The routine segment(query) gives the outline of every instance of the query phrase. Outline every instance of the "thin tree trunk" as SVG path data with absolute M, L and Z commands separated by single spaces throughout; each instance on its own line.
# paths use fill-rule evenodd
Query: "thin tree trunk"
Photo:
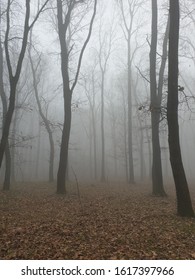
M 124 161 L 125 171 L 126 181 L 128 184 L 128 155 L 127 138 L 127 113 L 126 106 L 125 95 L 122 87 L 122 93 L 123 109 L 123 113 L 124 111 L 123 118 L 123 127 L 124 137 L 123 135 L 124 143 Z
M 117 153 L 117 148 L 116 133 L 116 126 L 115 121 L 114 119 L 113 128 L 112 126 L 113 131 L 112 136 L 113 140 L 113 144 L 114 158 L 114 169 L 115 177 L 117 180 L 118 174 L 118 168 Z
M 5 93 L 4 89 L 3 78 L 3 51 L 1 41 L 1 37 L 0 39 L 0 94 L 2 103 L 3 111 L 3 120 L 2 122 L 4 127 L 6 115 L 7 113 L 7 102 Z M 5 150 L 5 174 L 3 186 L 3 190 L 8 190 L 10 189 L 10 185 L 11 167 L 11 158 L 10 151 L 9 142 L 7 139 L 7 144 Z M 0 34 L 1 36 L 1 31 Z M 1 25 L 1 21 L 0 23 Z
M 32 73 L 33 79 L 33 86 L 35 94 L 36 101 L 38 106 L 38 110 L 41 117 L 45 126 L 46 130 L 48 134 L 50 148 L 49 165 L 49 182 L 53 182 L 54 180 L 54 176 L 53 172 L 54 166 L 54 145 L 53 134 L 48 120 L 44 114 L 42 110 L 41 104 L 39 98 L 38 87 L 38 83 L 34 66 L 33 61 L 31 55 L 30 48 L 29 50 L 29 56 Z M 30 35 L 30 39 L 31 41 L 31 37 Z
M 96 130 L 95 115 L 93 111 L 92 112 L 92 123 L 93 139 L 93 148 L 94 164 L 94 177 L 96 181 L 97 178 L 97 151 L 96 136 Z
M 3 190 L 8 191 L 10 189 L 11 173 L 11 157 L 9 145 L 9 140 L 7 146 L 6 144 L 5 155 L 5 176 L 3 186 Z
M 57 193 L 60 194 L 65 194 L 66 192 L 66 185 L 65 187 L 66 179 L 66 174 L 68 159 L 68 153 L 69 141 L 71 125 L 71 119 L 72 115 L 71 108 L 71 96 L 70 92 L 63 91 L 66 93 L 64 100 L 65 98 L 65 116 L 62 134 L 61 148 L 60 155 L 59 167 L 57 175 Z
M 2 164 L 4 154 L 8 139 L 11 122 L 14 110 L 15 102 L 15 97 L 16 85 L 15 80 L 14 80 L 11 85 L 11 89 L 10 100 L 4 123 L 0 145 L 0 169 Z
M 169 55 L 168 78 L 168 96 L 167 109 L 168 131 L 168 138 L 170 154 L 170 159 L 174 180 L 176 189 L 177 201 L 177 211 L 178 215 L 183 216 L 190 217 L 194 217 L 194 212 L 193 210 L 187 181 L 183 165 L 181 153 L 179 137 L 178 109 L 178 55 L 179 33 L 179 17 L 180 19 L 179 10 L 179 1 L 177 0 L 174 1 L 170 0 L 170 23 L 169 46 Z
M 151 103 L 150 107 L 151 113 L 152 137 L 153 160 L 152 163 L 152 179 L 153 189 L 152 191 L 154 195 L 166 196 L 166 194 L 164 190 L 163 181 L 162 171 L 161 152 L 159 134 L 160 111 L 161 109 L 161 100 L 158 96 L 157 93 L 156 70 L 156 63 L 157 41 L 157 37 L 158 31 L 157 29 L 158 17 L 157 0 L 152 0 L 152 35 L 151 39 L 150 60 L 150 87 Z
M 130 32 L 128 32 L 128 53 L 127 51 L 128 59 L 128 148 L 129 172 L 129 182 L 130 184 L 134 184 L 135 182 L 134 173 L 133 154 L 133 148 L 132 123 L 132 87 L 131 82 L 132 84 L 131 60 L 131 55 L 130 36 Z
M 39 177 L 39 173 L 40 161 L 40 157 L 41 141 L 41 129 L 40 120 L 40 116 L 38 116 L 39 120 L 38 118 L 38 135 L 37 148 L 36 163 L 35 176 L 38 180 Z
M 11 178 L 12 182 L 15 182 L 15 154 L 16 150 L 15 143 L 16 127 L 17 123 L 17 114 L 18 110 L 16 108 L 15 113 L 13 119 L 12 135 L 11 146 L 11 155 L 12 159 L 11 168 L 12 172 L 11 173 Z
M 148 147 L 148 157 L 149 169 L 148 176 L 151 181 L 152 178 L 152 156 L 151 141 L 149 135 L 149 128 L 146 127 L 146 136 Z
M 75 7 L 81 1 L 70 1 L 67 5 L 67 12 L 64 18 L 62 0 L 57 0 L 57 9 L 58 31 L 59 39 L 60 43 L 61 55 L 61 69 L 63 85 L 64 109 L 64 121 L 62 135 L 60 154 L 59 166 L 57 176 L 57 194 L 66 194 L 66 176 L 68 160 L 68 151 L 70 134 L 72 113 L 71 108 L 72 94 L 77 83 L 82 61 L 83 55 L 86 47 L 89 41 L 91 36 L 94 19 L 96 14 L 97 0 L 94 1 L 94 7 L 93 12 L 89 26 L 88 34 L 84 42 L 80 52 L 76 73 L 72 86 L 70 86 L 69 71 L 69 50 L 68 50 L 66 34 L 70 24 L 72 12 Z
M 144 151 L 144 140 L 143 127 L 141 125 L 141 121 L 140 124 L 140 177 L 141 181 L 143 181 L 145 177 L 145 166 Z
M 105 143 L 104 126 L 104 84 L 105 74 L 103 70 L 102 71 L 101 91 L 101 141 L 102 147 L 101 154 L 102 158 L 101 159 L 101 182 L 105 182 L 106 181 L 105 174 Z

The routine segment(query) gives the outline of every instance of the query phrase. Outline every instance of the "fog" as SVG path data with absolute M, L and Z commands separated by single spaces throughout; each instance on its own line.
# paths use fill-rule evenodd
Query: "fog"
M 97 11 L 90 40 L 85 50 L 77 83 L 72 96 L 72 120 L 69 145 L 67 179 L 75 182 L 75 175 L 79 182 L 101 182 L 102 158 L 101 110 L 102 78 L 101 65 L 105 66 L 104 73 L 104 112 L 105 174 L 106 182 L 128 182 L 129 171 L 128 154 L 128 119 L 127 45 L 124 21 L 124 16 L 128 24 L 132 19 L 131 46 L 131 75 L 132 141 L 134 170 L 136 183 L 151 182 L 152 151 L 151 138 L 150 93 L 149 61 L 151 30 L 151 1 L 130 1 L 131 5 L 136 7 L 133 18 L 129 13 L 126 5 L 128 1 L 124 1 L 125 13 L 121 14 L 120 3 L 109 1 L 98 1 Z M 54 177 L 56 181 L 59 162 L 62 130 L 64 117 L 63 90 L 61 71 L 60 45 L 57 30 L 56 1 L 49 1 L 48 6 L 40 15 L 32 30 L 32 37 L 28 44 L 23 63 L 20 78 L 17 86 L 16 103 L 10 130 L 9 139 L 11 154 L 11 175 L 12 181 L 48 181 L 49 175 L 50 148 L 48 135 L 37 105 L 32 73 L 29 60 L 29 45 L 32 45 L 32 57 L 36 69 L 38 93 L 42 111 L 50 123 L 54 142 Z M 184 91 L 179 92 L 181 104 L 179 106 L 180 140 L 184 166 L 190 185 L 194 183 L 195 177 L 194 169 L 195 163 L 195 154 L 194 149 L 195 139 L 194 90 L 195 84 L 194 75 L 195 71 L 194 32 L 195 20 L 194 13 L 190 13 L 195 7 L 193 1 L 182 1 L 181 6 L 179 64 L 179 86 L 184 87 Z M 69 61 L 70 84 L 73 83 L 78 63 L 79 54 L 87 34 L 93 7 L 93 1 L 88 1 L 88 6 L 80 5 L 72 15 L 68 46 L 70 52 Z M 23 1 L 12 1 L 9 41 L 10 58 L 14 71 L 21 44 L 20 35 L 22 37 L 25 8 Z M 167 64 L 164 76 L 163 96 L 160 127 L 160 137 L 163 177 L 166 185 L 173 182 L 169 159 L 166 111 L 167 87 Z M 162 51 L 162 47 L 168 12 L 168 1 L 158 1 L 159 10 L 157 64 L 157 79 L 159 70 Z M 5 41 L 6 21 L 6 1 L 1 1 L 1 43 Z M 9 77 L 5 57 L 5 50 L 3 46 L 4 60 L 4 70 L 3 74 L 6 97 L 9 101 Z M 34 1 L 31 5 L 31 22 L 37 10 L 37 6 L 40 1 Z M 5 169 L 5 163 L 3 163 L 0 176 L 3 183 Z M 2 103 L 0 103 L 0 115 L 2 120 Z

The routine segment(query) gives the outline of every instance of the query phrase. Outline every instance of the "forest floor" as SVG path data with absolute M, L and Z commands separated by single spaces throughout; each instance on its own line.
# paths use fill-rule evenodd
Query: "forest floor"
M 168 194 L 167 198 L 154 197 L 150 195 L 152 187 L 139 185 L 129 186 L 122 184 L 79 185 L 80 195 L 79 198 L 76 184 L 69 184 L 68 195 L 64 197 L 55 194 L 55 185 L 43 183 L 32 183 L 26 184 L 22 183 L 17 185 L 8 193 L 0 191 L 0 259 L 195 259 L 195 219 L 189 218 L 182 218 L 176 215 L 176 206 L 174 189 L 167 190 Z M 193 206 L 195 210 L 195 193 L 192 193 Z

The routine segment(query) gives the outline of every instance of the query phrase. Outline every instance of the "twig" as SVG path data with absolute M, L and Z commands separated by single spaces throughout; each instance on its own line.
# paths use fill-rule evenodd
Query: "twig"
M 150 80 L 149 80 L 145 77 L 137 65 L 136 68 L 137 69 L 139 73 L 142 77 L 143 78 L 149 83 L 150 83 Z

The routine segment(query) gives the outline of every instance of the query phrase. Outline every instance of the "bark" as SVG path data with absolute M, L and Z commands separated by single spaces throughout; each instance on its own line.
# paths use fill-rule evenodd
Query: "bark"
M 3 111 L 3 118 L 2 123 L 3 123 L 2 127 L 4 127 L 6 114 L 7 114 L 7 103 L 6 96 L 4 88 L 3 77 L 3 51 L 2 47 L 1 38 L 0 39 L 0 94 L 2 103 Z M 5 176 L 3 186 L 3 190 L 8 190 L 10 189 L 10 185 L 11 167 L 11 158 L 10 151 L 9 142 L 7 139 L 7 142 L 5 150 Z M 0 23 L 1 25 L 1 21 Z
M 13 122 L 12 135 L 12 139 L 10 145 L 11 143 L 11 159 L 12 157 L 11 166 L 11 178 L 12 182 L 15 182 L 16 178 L 15 180 L 15 155 L 16 151 L 15 142 L 16 129 L 17 123 L 17 117 L 18 111 L 16 108 L 13 118 Z M 17 104 L 17 101 L 16 102 Z
M 62 135 L 59 165 L 57 176 L 57 194 L 66 194 L 66 189 L 65 184 L 68 156 L 68 150 L 70 133 L 71 123 L 71 114 L 72 116 L 71 107 L 72 93 L 69 84 L 68 61 L 68 54 L 66 38 L 66 32 L 68 27 L 70 23 L 70 18 L 73 7 L 70 5 L 66 16 L 65 23 L 63 23 L 63 13 L 62 2 L 61 0 L 57 0 L 57 6 L 58 28 L 58 32 L 60 44 L 61 52 L 61 69 L 63 84 L 64 106 L 64 122 L 63 126 Z
M 177 211 L 178 215 L 188 217 L 194 217 L 194 212 L 192 206 L 188 185 L 183 165 L 180 146 L 179 135 L 178 110 L 178 55 L 179 33 L 179 22 L 180 18 L 179 11 L 179 1 L 177 0 L 174 1 L 170 0 L 170 23 L 169 46 L 169 50 L 168 81 L 168 94 L 167 109 L 168 131 L 168 137 L 170 156 L 170 160 L 174 179 L 176 191 L 177 199 Z
M 6 146 L 5 153 L 5 174 L 3 186 L 3 190 L 8 191 L 10 190 L 11 176 L 11 155 L 9 145 L 9 141 Z
M 157 28 L 158 18 L 157 4 L 157 0 L 152 0 L 152 27 L 151 25 L 152 31 L 151 41 L 150 58 L 150 89 L 151 103 L 150 107 L 151 113 L 152 137 L 152 148 L 153 152 L 152 171 L 152 179 L 153 189 L 152 191 L 154 195 L 166 196 L 164 189 L 162 171 L 161 153 L 159 133 L 159 127 L 161 108 L 162 88 L 162 84 L 158 84 L 158 92 L 157 92 L 156 69 L 156 63 L 157 41 L 157 36 L 158 32 Z M 161 68 L 160 78 L 163 78 L 163 68 Z M 164 64 L 164 60 L 163 61 Z
M 72 1 L 68 4 L 68 8 L 66 16 L 65 14 L 65 19 L 63 19 L 63 11 L 62 0 L 57 0 L 57 10 L 58 30 L 58 34 L 60 43 L 61 55 L 61 69 L 63 85 L 64 109 L 64 122 L 63 126 L 62 135 L 59 165 L 57 176 L 57 194 L 66 194 L 66 178 L 68 159 L 68 151 L 70 134 L 72 113 L 71 108 L 72 95 L 75 87 L 77 83 L 81 65 L 82 60 L 85 49 L 88 43 L 91 36 L 92 28 L 96 13 L 97 0 L 94 1 L 94 8 L 90 23 L 87 37 L 84 43 L 80 52 L 75 78 L 73 82 L 72 86 L 70 86 L 69 72 L 69 54 L 66 35 L 68 29 L 71 21 L 71 15 L 74 8 L 76 4 L 79 4 L 79 1 Z
M 62 134 L 61 148 L 60 152 L 60 156 L 59 167 L 57 175 L 57 193 L 60 194 L 64 194 L 66 193 L 66 189 L 65 185 L 66 181 L 66 175 L 68 160 L 68 152 L 69 142 L 71 123 L 71 119 L 72 115 L 71 108 L 71 103 L 72 95 L 70 91 L 64 91 L 65 95 L 66 93 L 65 104 L 65 116 Z

